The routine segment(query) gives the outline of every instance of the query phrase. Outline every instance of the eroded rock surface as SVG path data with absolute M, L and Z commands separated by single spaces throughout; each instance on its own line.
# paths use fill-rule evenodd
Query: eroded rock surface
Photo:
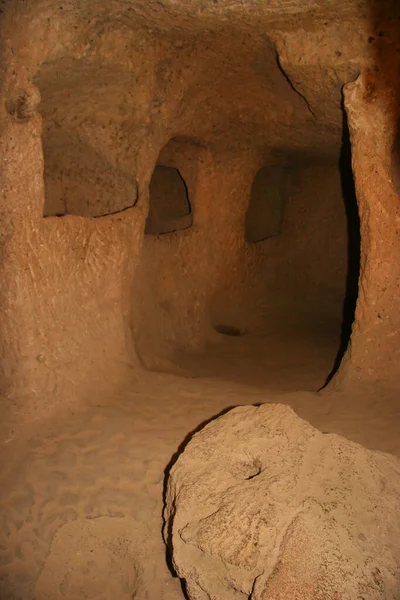
M 0 0 L 0 185 L 4 199 L 1 204 L 0 355 L 0 392 L 7 397 L 9 417 L 20 423 L 96 392 L 113 391 L 130 372 L 146 368 L 213 376 L 224 371 L 213 357 L 204 369 L 185 360 L 187 353 L 209 356 L 222 340 L 213 328 L 224 325 L 247 333 L 232 351 L 255 362 L 273 347 L 274 356 L 289 369 L 288 352 L 279 355 L 269 335 L 301 337 L 300 357 L 312 365 L 326 350 L 330 353 L 314 381 L 303 381 L 293 389 L 319 389 L 329 376 L 333 361 L 348 349 L 335 384 L 344 389 L 377 383 L 399 388 L 400 335 L 400 290 L 399 199 L 396 178 L 399 99 L 400 23 L 396 1 L 360 0 L 213 0 L 29 0 Z M 275 371 L 270 360 L 258 364 L 260 373 Z M 228 358 L 229 379 L 239 371 Z M 262 349 L 246 346 L 249 334 Z M 171 169 L 177 170 L 181 179 L 171 180 Z M 146 218 L 159 212 L 155 225 Z
M 145 599 L 149 598 L 149 590 L 160 599 L 171 598 L 168 582 L 161 574 L 154 560 L 154 552 L 147 527 L 128 518 L 101 517 L 94 519 L 80 519 L 67 523 L 58 530 L 52 541 L 51 548 L 35 588 L 35 599 L 40 600 L 51 600 L 58 598 L 104 600 L 115 598 L 119 600 Z
M 400 460 L 389 455 L 368 450 L 337 435 L 321 433 L 285 406 L 267 404 L 259 407 L 239 407 L 209 424 L 191 440 L 171 471 L 168 485 L 166 515 L 173 560 L 178 575 L 186 581 L 188 595 L 191 600 L 250 598 L 256 600 L 359 600 L 398 599 L 400 592 Z

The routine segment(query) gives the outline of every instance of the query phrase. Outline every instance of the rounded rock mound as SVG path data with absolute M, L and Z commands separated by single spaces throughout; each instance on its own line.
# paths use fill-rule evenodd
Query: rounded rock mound
M 193 437 L 171 470 L 168 483 L 165 514 L 170 548 L 177 573 L 185 582 L 188 597 L 193 600 L 250 598 L 256 600 L 397 600 L 400 596 L 400 462 L 396 457 L 366 449 L 337 435 L 321 433 L 299 417 L 287 406 L 266 404 L 259 407 L 238 407 L 212 422 Z

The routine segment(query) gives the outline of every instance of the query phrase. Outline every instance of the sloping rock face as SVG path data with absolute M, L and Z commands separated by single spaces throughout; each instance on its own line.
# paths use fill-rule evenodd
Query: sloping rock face
M 392 456 L 368 450 L 334 434 L 323 434 L 301 419 L 289 407 L 269 404 L 258 407 L 239 407 L 209 424 L 192 439 L 172 469 L 168 481 L 166 517 L 174 565 L 179 576 L 185 580 L 190 600 L 230 600 L 244 598 L 259 600 L 393 600 L 400 598 L 400 461 Z

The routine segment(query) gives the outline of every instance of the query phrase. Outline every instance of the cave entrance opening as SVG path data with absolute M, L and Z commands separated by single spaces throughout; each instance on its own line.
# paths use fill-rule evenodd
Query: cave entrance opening
M 258 170 L 251 187 L 249 203 L 243 226 L 248 252 L 243 253 L 247 263 L 241 285 L 234 286 L 211 299 L 210 318 L 217 335 L 199 352 L 191 354 L 180 352 L 178 364 L 194 376 L 210 377 L 277 389 L 320 389 L 328 383 L 338 368 L 349 343 L 357 299 L 360 262 L 360 225 L 352 169 L 349 130 L 344 116 L 341 149 L 321 157 L 318 151 L 308 158 L 294 154 L 279 164 L 265 165 Z

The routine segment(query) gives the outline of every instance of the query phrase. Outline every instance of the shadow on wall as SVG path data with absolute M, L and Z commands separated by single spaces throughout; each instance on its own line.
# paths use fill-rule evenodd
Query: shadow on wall
M 112 165 L 102 153 L 66 131 L 57 130 L 43 136 L 44 180 L 45 192 L 44 217 L 71 215 L 86 217 L 98 217 L 117 213 L 132 207 L 136 204 L 138 196 L 137 183 L 133 175 L 125 173 Z
M 161 165 L 157 165 L 152 176 L 149 188 L 149 213 L 146 221 L 145 230 L 145 234 L 159 235 L 173 232 L 189 228 L 193 222 L 193 216 L 189 199 L 188 189 L 184 180 L 181 174 L 177 168 Z
M 165 513 L 165 509 L 167 502 L 168 483 L 171 471 L 178 459 L 183 453 L 186 447 L 196 434 L 205 428 L 209 424 L 226 414 L 237 406 L 233 405 L 225 408 L 215 415 L 203 421 L 185 436 L 170 459 L 164 470 L 163 489 L 163 526 L 162 533 L 165 544 L 165 555 L 167 566 L 174 578 L 178 576 L 174 567 L 172 558 L 173 554 L 172 529 L 173 523 L 173 518 L 167 519 Z M 185 598 L 188 597 L 186 591 L 185 582 L 181 580 L 182 589 Z
M 281 234 L 284 215 L 285 201 L 286 170 L 280 167 L 263 167 L 258 171 L 252 184 L 250 200 L 245 219 L 245 237 L 247 242 L 255 243 Z
M 351 336 L 358 296 L 358 283 L 360 271 L 361 238 L 360 227 L 360 221 L 352 167 L 351 145 L 350 136 L 346 113 L 342 102 L 343 118 L 343 124 L 342 143 L 339 164 L 342 194 L 345 205 L 347 220 L 347 267 L 346 292 L 343 306 L 340 344 L 333 368 L 327 379 L 325 386 L 329 383 L 339 367 L 349 344 Z

